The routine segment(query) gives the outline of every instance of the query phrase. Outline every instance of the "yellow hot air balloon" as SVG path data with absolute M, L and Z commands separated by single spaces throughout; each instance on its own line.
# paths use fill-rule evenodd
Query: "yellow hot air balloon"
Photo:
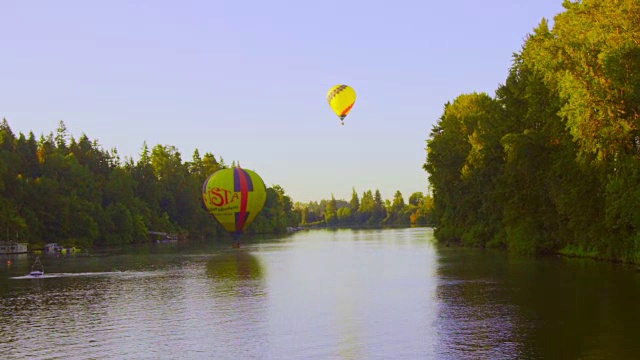
M 209 211 L 225 229 L 233 236 L 237 246 L 237 242 L 240 236 L 250 225 L 262 209 L 266 201 L 266 187 L 260 176 L 253 171 L 236 167 L 218 170 L 208 177 L 203 185 L 202 194 L 205 205 Z
M 332 109 L 341 120 L 342 125 L 344 125 L 344 118 L 349 114 L 353 107 L 355 103 L 356 99 L 356 91 L 350 86 L 341 84 L 333 86 L 328 92 L 327 95 L 327 100 Z

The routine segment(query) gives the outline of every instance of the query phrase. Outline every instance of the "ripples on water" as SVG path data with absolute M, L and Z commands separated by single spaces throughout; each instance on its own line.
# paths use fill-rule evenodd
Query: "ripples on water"
M 266 324 L 255 315 L 265 309 L 261 298 L 266 294 L 255 272 L 256 260 L 250 255 L 231 256 L 216 254 L 211 256 L 191 257 L 183 264 L 156 271 L 107 271 L 103 272 L 55 273 L 49 271 L 42 277 L 15 276 L 10 278 L 11 292 L 0 297 L 0 346 L 3 358 L 70 358 L 75 359 L 134 358 L 138 359 L 179 358 L 243 358 L 246 350 L 259 350 L 261 340 L 246 335 L 266 330 Z
M 239 250 L 217 247 L 176 249 L 159 254 L 151 252 L 57 259 L 43 257 L 46 276 L 35 279 L 25 277 L 30 260 L 0 271 L 0 359 L 245 359 L 249 358 L 288 359 L 295 358 L 390 359 L 603 358 L 625 358 L 634 352 L 634 342 L 624 340 L 625 331 L 637 310 L 637 289 L 617 297 L 621 289 L 640 284 L 637 274 L 616 270 L 601 278 L 592 276 L 608 271 L 601 266 L 567 267 L 566 263 L 509 260 L 504 254 L 436 248 L 431 242 L 430 229 L 405 229 L 401 230 L 309 231 L 269 242 L 249 244 Z M 577 289 L 587 289 L 600 286 L 600 292 L 578 292 L 585 301 L 581 306 L 566 305 L 556 310 L 562 297 L 574 302 Z M 593 301 L 596 293 L 604 300 Z

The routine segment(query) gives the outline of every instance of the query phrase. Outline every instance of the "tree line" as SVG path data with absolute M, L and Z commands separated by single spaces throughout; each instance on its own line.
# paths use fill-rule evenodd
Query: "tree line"
M 405 202 L 402 194 L 399 190 L 395 192 L 393 200 L 383 200 L 380 192 L 377 188 L 374 193 L 370 190 L 363 191 L 361 199 L 353 187 L 351 201 L 338 200 L 332 195 L 331 199 L 324 199 L 319 202 L 313 200 L 307 204 L 296 203 L 295 208 L 300 214 L 300 225 L 342 227 L 382 227 L 405 226 L 428 226 L 433 224 L 433 200 L 431 195 L 420 192 L 414 192 L 408 199 L 408 203 Z
M 557 15 L 552 30 L 545 18 L 526 38 L 520 52 L 516 53 L 506 81 L 498 87 L 493 98 L 485 93 L 462 94 L 446 105 L 442 115 L 427 139 L 427 157 L 423 168 L 428 172 L 434 203 L 435 235 L 439 242 L 484 247 L 502 247 L 518 253 L 558 253 L 640 263 L 640 3 L 636 0 L 584 0 L 562 2 L 565 10 Z
M 228 167 L 222 158 L 207 152 L 202 157 L 196 148 L 190 161 L 182 161 L 181 154 L 174 146 L 157 145 L 150 149 L 145 141 L 138 161 L 134 162 L 130 157 L 122 161 L 116 149 L 106 150 L 96 141 L 84 134 L 77 140 L 68 134 L 65 124 L 61 120 L 57 130 L 37 139 L 33 133 L 15 135 L 4 118 L 0 124 L 0 193 L 0 242 L 6 236 L 11 240 L 17 240 L 40 246 L 47 242 L 57 242 L 64 245 L 85 247 L 122 245 L 150 241 L 149 231 L 171 233 L 190 240 L 225 239 L 229 236 L 206 209 L 202 201 L 200 190 L 205 179 L 216 170 Z M 281 186 L 268 187 L 265 206 L 247 233 L 285 233 L 288 226 L 297 225 L 291 201 Z
M 174 234 L 190 241 L 228 240 L 228 234 L 205 208 L 201 196 L 202 184 L 208 176 L 217 170 L 229 167 L 222 158 L 207 152 L 202 156 L 196 148 L 190 161 L 183 161 L 180 151 L 172 146 L 159 144 L 150 149 L 144 141 L 138 161 L 129 158 L 121 159 L 116 149 L 105 150 L 97 140 L 91 140 L 84 132 L 78 140 L 69 134 L 64 122 L 60 121 L 56 131 L 36 138 L 33 132 L 14 134 L 7 121 L 3 118 L 0 128 L 0 240 L 19 240 L 39 247 L 49 242 L 55 242 L 68 246 L 91 247 L 96 246 L 116 246 L 150 241 L 150 231 Z M 294 203 L 280 185 L 268 186 L 265 206 L 245 234 L 284 234 L 290 227 L 307 226 L 374 226 L 424 224 L 429 222 L 427 207 L 433 201 L 419 193 L 414 193 L 406 205 L 399 191 L 392 202 L 382 200 L 379 192 L 365 191 L 361 202 L 355 192 L 350 203 L 334 199 L 306 204 Z M 237 166 L 233 160 L 231 167 Z

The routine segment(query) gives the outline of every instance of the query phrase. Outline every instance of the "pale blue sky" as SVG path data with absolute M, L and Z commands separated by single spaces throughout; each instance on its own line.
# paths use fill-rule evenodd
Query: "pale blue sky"
M 178 147 L 185 162 L 191 159 L 194 149 L 222 156 L 229 165 L 233 159 L 261 175 L 267 185 L 280 184 L 294 200 L 304 202 L 332 197 L 349 200 L 353 186 L 358 193 L 378 188 L 387 200 L 399 189 L 407 201 L 411 192 L 428 190 L 427 174 L 421 169 L 426 157 L 425 142 L 447 103 L 462 93 L 477 91 L 491 94 L 505 81 L 514 51 L 519 51 L 526 36 L 545 17 L 550 20 L 562 10 L 561 0 L 337 1 L 266 0 L 262 1 L 139 1 L 4 1 L 0 3 L 0 117 L 6 117 L 15 133 L 49 134 L 62 119 L 75 139 L 85 133 L 106 149 L 117 148 L 122 158 L 129 156 L 137 160 L 144 140 L 152 147 L 159 144 Z M 352 85 L 359 96 L 343 127 L 326 102 L 326 92 L 331 86 L 342 83 Z

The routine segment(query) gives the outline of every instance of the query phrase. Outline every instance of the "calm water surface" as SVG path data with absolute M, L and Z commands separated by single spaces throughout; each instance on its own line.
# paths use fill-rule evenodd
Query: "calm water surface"
M 392 230 L 311 230 L 280 238 L 245 244 L 240 250 L 218 245 L 206 247 L 159 245 L 101 253 L 41 257 L 47 275 L 41 279 L 25 278 L 34 257 L 24 255 L 11 257 L 11 265 L 6 264 L 7 256 L 0 257 L 0 359 L 317 359 L 640 359 L 640 271 L 628 266 L 584 260 L 557 258 L 520 258 L 493 251 L 439 248 L 433 244 L 431 228 Z

